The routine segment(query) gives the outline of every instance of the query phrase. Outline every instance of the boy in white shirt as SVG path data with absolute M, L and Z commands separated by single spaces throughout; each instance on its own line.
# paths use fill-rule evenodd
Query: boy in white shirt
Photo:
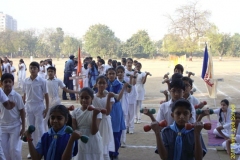
M 23 134 L 25 130 L 25 113 L 24 106 L 21 95 L 16 92 L 12 89 L 14 84 L 14 79 L 13 75 L 9 73 L 4 73 L 1 78 L 1 82 L 3 87 L 4 93 L 8 96 L 9 100 L 13 101 L 16 104 L 14 108 L 10 110 L 7 110 L 1 103 L 0 106 L 1 111 L 0 114 L 0 121 L 2 133 L 1 139 L 2 137 L 2 146 L 4 154 L 7 160 L 21 160 L 22 158 L 22 153 L 21 155 L 22 149 L 22 143 L 20 139 L 20 137 L 24 135 Z
M 70 93 L 79 93 L 79 91 L 76 91 L 70 90 L 66 88 L 64 83 L 59 79 L 55 77 L 56 72 L 56 68 L 51 66 L 52 67 L 48 67 L 47 72 L 48 77 L 47 82 L 47 87 L 49 99 L 49 105 L 50 107 L 44 120 L 44 128 L 46 133 L 49 129 L 48 126 L 49 114 L 50 108 L 61 104 L 61 100 L 59 96 L 59 87 L 65 91 L 65 92 Z
M 23 96 L 23 100 L 25 104 L 26 114 L 28 125 L 34 125 L 36 128 L 35 132 L 32 133 L 33 141 L 34 146 L 36 146 L 37 142 L 40 141 L 41 137 L 44 133 L 43 120 L 46 116 L 49 108 L 49 100 L 46 80 L 38 76 L 39 68 L 39 63 L 37 62 L 31 62 L 29 66 L 30 76 L 31 77 L 26 78 L 23 85 L 23 91 L 24 95 Z M 45 107 L 44 103 L 44 99 L 45 99 L 46 105 Z M 30 155 L 28 155 L 28 158 L 30 158 Z

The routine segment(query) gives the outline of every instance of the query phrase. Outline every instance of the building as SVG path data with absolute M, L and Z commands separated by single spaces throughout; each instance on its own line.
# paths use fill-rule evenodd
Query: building
M 3 32 L 7 30 L 17 31 L 17 20 L 13 19 L 13 17 L 9 15 L 5 14 L 2 12 L 0 12 L 0 32 Z

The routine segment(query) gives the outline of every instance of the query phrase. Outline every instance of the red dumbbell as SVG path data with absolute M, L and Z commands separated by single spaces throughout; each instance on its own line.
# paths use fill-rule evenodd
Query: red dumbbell
M 167 125 L 167 121 L 165 120 L 163 120 L 159 122 L 159 126 L 164 127 L 168 126 Z M 151 126 L 149 125 L 145 125 L 143 128 L 145 132 L 147 132 L 151 130 Z
M 67 108 L 69 111 L 73 111 L 75 107 L 72 105 Z
M 190 123 L 186 123 L 185 126 L 186 131 L 187 130 L 192 130 L 190 129 L 194 128 L 194 125 Z M 211 130 L 211 123 L 204 123 L 203 129 L 204 128 L 206 130 Z
M 205 101 L 201 102 L 200 103 L 200 104 L 194 106 L 195 109 L 202 108 L 206 105 L 207 105 L 207 102 Z
M 96 108 L 90 105 L 88 108 L 88 111 L 92 111 L 96 109 Z M 107 110 L 106 109 L 102 109 L 99 111 L 103 114 L 106 114 L 107 112 Z

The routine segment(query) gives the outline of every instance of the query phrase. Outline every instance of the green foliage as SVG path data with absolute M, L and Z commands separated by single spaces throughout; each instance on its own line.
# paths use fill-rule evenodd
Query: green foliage
M 120 45 L 120 40 L 117 38 L 116 38 L 114 33 L 108 26 L 100 24 L 98 24 L 90 26 L 88 30 L 84 36 L 84 50 L 90 54 L 91 56 L 95 56 L 95 57 L 99 55 L 100 56 L 103 58 L 110 57 L 112 57 L 112 55 L 117 54 L 118 49 Z

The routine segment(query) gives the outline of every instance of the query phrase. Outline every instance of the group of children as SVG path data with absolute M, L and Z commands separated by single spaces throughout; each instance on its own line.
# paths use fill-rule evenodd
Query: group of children
M 109 67 L 104 74 L 95 77 L 95 83 L 91 87 L 84 87 L 79 91 L 75 91 L 67 89 L 62 81 L 56 77 L 56 68 L 52 66 L 47 67 L 47 77 L 42 78 L 39 74 L 41 66 L 36 62 L 31 62 L 29 66 L 30 77 L 26 78 L 23 82 L 23 97 L 13 90 L 14 78 L 11 73 L 4 73 L 1 78 L 2 90 L 0 89 L 1 112 L 0 116 L 1 130 L 2 131 L 1 142 L 3 147 L 0 146 L 0 153 L 1 159 L 6 160 L 21 159 L 21 149 L 22 143 L 19 137 L 26 136 L 29 148 L 29 158 L 40 160 L 43 157 L 48 160 L 63 159 L 101 160 L 116 159 L 118 158 L 120 146 L 124 146 L 126 142 L 126 133 L 134 134 L 134 121 L 140 124 L 141 116 L 139 110 L 141 109 L 145 91 L 143 87 L 150 72 L 141 72 L 142 63 L 136 62 L 134 69 L 132 58 L 122 59 L 122 65 L 118 65 L 115 69 L 109 62 Z M 149 113 L 148 109 L 144 109 L 144 113 L 150 117 L 152 121 L 151 127 L 155 133 L 157 145 L 157 152 L 162 159 L 201 159 L 205 155 L 207 151 L 201 136 L 201 131 L 204 125 L 201 121 L 202 117 L 210 114 L 209 109 L 203 110 L 203 114 L 196 116 L 195 105 L 200 103 L 191 93 L 193 82 L 189 77 L 182 77 L 183 69 L 179 73 L 175 73 L 169 83 L 169 91 L 171 99 L 161 104 L 156 117 Z M 230 146 L 232 142 L 230 140 L 231 111 L 228 100 L 221 100 L 221 108 L 213 110 L 219 116 L 219 123 L 214 132 L 217 136 L 225 138 L 224 146 L 230 155 Z M 76 108 L 71 114 L 66 107 L 62 105 L 58 92 L 59 86 L 66 92 L 79 94 L 80 108 Z M 27 125 L 34 125 L 37 129 L 32 133 L 25 131 L 25 114 L 26 112 Z M 167 127 L 163 128 L 159 126 L 159 121 L 166 120 L 168 125 Z M 87 144 L 78 139 L 80 139 L 83 134 L 89 137 Z M 185 123 L 193 123 L 194 127 L 189 130 L 185 130 Z M 74 131 L 70 134 L 65 132 L 66 126 L 71 126 Z M 240 114 L 236 111 L 236 126 L 238 126 Z M 235 149 L 237 154 L 240 150 L 236 144 Z M 89 64 L 86 60 L 82 67 Z M 235 132 L 237 137 L 240 132 Z M 174 71 L 179 70 L 175 68 Z

